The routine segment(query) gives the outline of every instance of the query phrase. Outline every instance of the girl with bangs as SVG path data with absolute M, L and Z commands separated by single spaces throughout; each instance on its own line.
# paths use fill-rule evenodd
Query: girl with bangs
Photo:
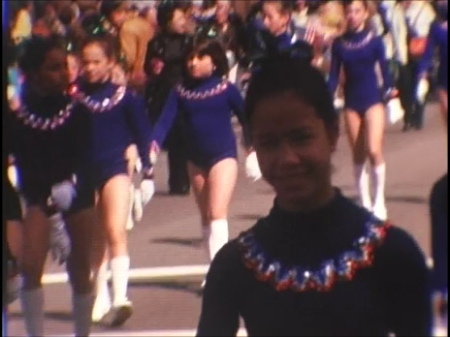
M 230 202 L 237 178 L 237 156 L 236 141 L 230 118 L 230 111 L 236 115 L 244 131 L 245 146 L 249 145 L 244 122 L 243 111 L 243 100 L 238 89 L 227 80 L 228 68 L 228 62 L 224 51 L 219 43 L 211 40 L 207 40 L 196 44 L 186 61 L 186 72 L 183 82 L 174 88 L 170 94 L 161 115 L 153 127 L 152 144 L 155 153 L 159 153 L 159 147 L 163 142 L 175 118 L 178 109 L 182 110 L 187 127 L 188 151 L 188 171 L 200 213 L 203 232 L 203 239 L 211 261 L 217 252 L 228 240 L 228 206 Z

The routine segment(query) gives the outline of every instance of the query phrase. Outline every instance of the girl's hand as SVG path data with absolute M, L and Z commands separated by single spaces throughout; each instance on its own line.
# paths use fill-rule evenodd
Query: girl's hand
M 262 178 L 262 174 L 259 167 L 259 166 L 256 154 L 256 152 L 252 151 L 251 153 L 247 155 L 245 163 L 245 168 L 247 177 L 251 179 L 254 182 Z

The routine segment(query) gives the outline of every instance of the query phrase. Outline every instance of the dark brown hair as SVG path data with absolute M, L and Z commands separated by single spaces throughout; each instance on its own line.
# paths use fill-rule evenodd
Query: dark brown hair
M 196 41 L 193 47 L 187 55 L 187 58 L 185 64 L 187 64 L 189 60 L 195 56 L 201 57 L 206 55 L 210 56 L 215 67 L 213 75 L 220 77 L 226 76 L 229 71 L 228 60 L 225 52 L 221 44 L 217 41 L 213 39 L 204 39 Z
M 250 122 L 255 109 L 259 102 L 264 99 L 285 92 L 294 92 L 297 97 L 314 108 L 318 117 L 324 121 L 325 126 L 329 129 L 338 129 L 338 116 L 334 108 L 333 99 L 324 77 L 316 68 L 311 65 L 309 61 L 291 57 L 290 55 L 280 55 L 266 59 L 257 72 L 253 74 L 248 89 L 245 104 L 246 118 Z
M 83 42 L 82 46 L 81 47 L 81 51 L 87 46 L 92 44 L 96 44 L 100 46 L 108 59 L 116 60 L 118 56 L 118 49 L 114 39 L 111 35 L 106 33 L 102 33 L 102 34 L 95 35 L 87 37 Z

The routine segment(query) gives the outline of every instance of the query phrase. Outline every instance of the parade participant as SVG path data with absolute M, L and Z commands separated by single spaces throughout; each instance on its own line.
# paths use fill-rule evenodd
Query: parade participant
M 392 98 L 396 91 L 392 88 L 393 83 L 385 56 L 383 41 L 365 26 L 369 15 L 366 1 L 349 1 L 345 3 L 348 23 L 348 31 L 341 37 L 335 40 L 332 47 L 332 61 L 329 82 L 330 90 L 334 95 L 342 66 L 345 78 L 344 91 L 345 106 L 344 111 L 345 124 L 349 143 L 352 150 L 356 185 L 361 204 L 381 219 L 386 219 L 385 192 L 386 168 L 382 152 L 382 145 L 385 122 L 385 108 L 382 100 Z M 383 94 L 380 93 L 375 67 L 377 63 L 381 67 L 383 78 Z M 370 163 L 370 176 L 372 180 L 374 193 L 371 198 L 369 187 L 369 176 L 366 170 L 366 162 L 368 158 Z
M 213 17 L 198 27 L 196 34 L 198 39 L 213 38 L 221 43 L 223 48 L 226 52 L 229 63 L 230 72 L 228 77 L 231 83 L 235 83 L 239 64 L 244 57 L 247 47 L 246 34 L 243 23 L 237 14 L 232 12 L 230 0 L 218 0 L 216 6 L 216 11 Z
M 237 178 L 237 153 L 235 137 L 231 123 L 230 115 L 231 111 L 236 115 L 243 127 L 245 142 L 249 146 L 243 115 L 243 100 L 237 88 L 226 80 L 228 65 L 225 53 L 220 44 L 212 39 L 197 43 L 188 57 L 186 64 L 189 76 L 171 92 L 161 115 L 154 127 L 152 137 L 156 150 L 164 140 L 175 118 L 178 109 L 182 108 L 187 127 L 188 153 L 188 170 L 201 217 L 201 222 L 203 233 L 203 241 L 206 247 L 211 262 L 217 252 L 228 240 L 228 208 Z
M 432 23 L 429 34 L 427 39 L 427 43 L 424 54 L 419 64 L 419 76 L 423 79 L 427 79 L 429 70 L 432 66 L 433 54 L 437 46 L 439 50 L 439 65 L 437 83 L 437 90 L 442 114 L 444 118 L 445 126 L 447 126 L 448 120 L 448 38 L 448 0 L 438 1 L 437 10 L 437 20 Z
M 19 65 L 25 77 L 25 81 L 20 104 L 10 115 L 10 125 L 6 128 L 11 128 L 10 153 L 14 156 L 20 182 L 19 191 L 25 202 L 25 206 L 21 238 L 22 244 L 18 262 L 23 281 L 21 293 L 21 300 L 27 336 L 44 336 L 44 296 L 41 281 L 49 247 L 61 264 L 67 260 L 66 266 L 73 293 L 72 302 L 75 336 L 89 336 L 93 299 L 90 275 L 90 258 L 91 232 L 96 223 L 94 208 L 95 191 L 83 183 L 84 179 L 81 168 L 80 146 L 85 128 L 84 120 L 75 114 L 70 98 L 64 94 L 68 84 L 67 56 L 60 42 L 52 39 L 35 38 L 27 44 Z M 71 242 L 61 241 L 66 235 L 66 229 Z M 75 187 L 72 178 L 75 174 L 77 182 Z M 68 256 L 70 243 L 71 249 Z
M 407 131 L 413 128 L 420 130 L 423 126 L 424 107 L 425 101 L 418 99 L 417 91 L 419 83 L 418 73 L 420 60 L 423 56 L 425 49 L 430 28 L 432 23 L 435 19 L 436 15 L 429 1 L 425 0 L 416 0 L 412 1 L 402 0 L 400 2 L 404 9 L 408 33 L 407 39 L 408 47 L 408 68 L 410 73 L 411 83 L 410 87 L 412 98 L 412 107 L 405 110 L 404 126 L 402 130 Z
M 128 163 L 125 156 L 127 148 L 132 144 L 137 144 L 139 154 L 143 167 L 144 179 L 140 187 L 144 204 L 149 201 L 154 190 L 148 153 L 150 134 L 150 125 L 146 116 L 144 103 L 141 98 L 124 87 L 111 83 L 111 76 L 116 60 L 116 56 L 113 43 L 108 35 L 98 35 L 88 39 L 83 46 L 81 57 L 83 77 L 78 86 L 72 87 L 73 98 L 77 102 L 76 113 L 89 116 L 90 128 L 87 136 L 90 141 L 86 146 L 84 155 L 91 182 L 98 193 L 98 206 L 101 224 L 97 229 L 98 250 L 93 262 L 95 267 L 101 264 L 97 273 L 97 297 L 93 312 L 94 320 L 100 319 L 110 310 L 111 326 L 122 325 L 132 314 L 131 303 L 127 297 L 128 273 L 130 262 L 127 244 L 126 223 L 129 210 L 130 194 L 125 191 L 130 191 L 131 181 L 128 170 Z M 110 255 L 113 290 L 113 302 L 110 308 L 107 280 L 107 259 L 106 252 Z
M 184 63 L 188 50 L 192 48 L 192 37 L 186 33 L 186 17 L 180 3 L 168 3 L 158 6 L 157 20 L 161 30 L 148 45 L 145 66 L 147 75 L 151 80 L 147 87 L 148 112 L 152 123 L 158 119 L 170 91 L 182 78 Z M 190 186 L 187 168 L 185 126 L 180 114 L 178 114 L 164 145 L 168 152 L 168 176 L 169 194 L 174 195 L 189 195 Z
M 127 17 L 127 3 L 121 0 L 110 0 L 101 2 L 100 11 L 117 32 L 117 36 L 119 40 L 120 48 L 124 55 L 127 68 L 130 78 L 130 84 L 138 90 L 143 90 L 145 83 L 145 78 L 144 65 L 147 45 L 154 35 L 153 27 L 143 18 L 138 16 L 132 17 Z
M 291 28 L 291 21 L 292 3 L 288 1 L 265 0 L 261 2 L 261 18 L 255 17 L 250 22 L 249 28 L 253 35 L 249 40 L 254 42 L 250 42 L 250 48 L 248 52 L 248 60 L 250 63 L 250 70 L 253 71 L 258 68 L 259 60 L 263 59 L 269 53 L 276 51 L 281 51 L 290 49 L 293 44 L 303 44 L 305 53 L 300 53 L 300 59 L 306 58 L 304 54 L 313 54 L 313 49 L 306 41 L 298 40 Z M 247 72 L 241 76 L 241 81 L 247 81 L 250 77 L 251 73 Z
M 387 336 L 391 333 L 397 336 L 431 336 L 431 313 L 428 282 L 428 272 L 424 256 L 415 242 L 406 232 L 376 218 L 369 212 L 341 194 L 332 184 L 332 155 L 337 146 L 339 120 L 323 76 L 307 62 L 283 58 L 268 60 L 252 78 L 246 99 L 246 112 L 252 140 L 264 178 L 275 190 L 275 198 L 272 210 L 254 226 L 226 245 L 217 253 L 207 275 L 197 336 L 237 336 L 240 315 L 243 320 L 248 336 Z

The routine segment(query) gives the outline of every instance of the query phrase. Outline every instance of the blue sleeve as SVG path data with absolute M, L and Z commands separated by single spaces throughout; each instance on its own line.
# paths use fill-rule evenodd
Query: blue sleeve
M 154 125 L 152 135 L 152 141 L 156 142 L 160 148 L 173 124 L 178 111 L 178 105 L 179 103 L 178 96 L 174 90 L 170 90 L 168 97 L 160 115 L 160 116 Z
M 389 69 L 389 64 L 387 59 L 386 56 L 385 48 L 382 40 L 380 37 L 376 37 L 375 40 L 375 50 L 377 62 L 378 62 L 382 73 L 383 81 L 383 86 L 385 93 L 390 89 L 394 88 L 394 81 L 391 73 Z
M 328 84 L 330 92 L 332 95 L 334 97 L 338 84 L 342 62 L 338 49 L 338 40 L 335 40 L 332 45 L 331 54 L 331 62 L 329 76 Z
M 127 111 L 128 117 L 132 131 L 134 140 L 136 144 L 138 151 L 140 157 L 144 168 L 149 168 L 151 167 L 149 155 L 149 150 L 151 130 L 151 126 L 148 117 L 146 113 L 146 109 L 144 101 L 142 97 L 136 94 L 130 93 L 128 95 L 127 107 Z
M 436 44 L 436 39 L 435 41 L 437 24 L 435 21 L 431 26 L 427 40 L 425 51 L 419 63 L 418 72 L 417 76 L 419 76 L 424 73 L 428 72 L 432 65 L 432 60 L 433 52 L 435 48 Z
M 244 146 L 248 148 L 251 144 L 249 133 L 249 124 L 246 118 L 244 108 L 244 101 L 241 94 L 235 85 L 228 83 L 227 91 L 228 99 L 230 105 L 233 112 L 238 119 L 241 125 L 243 134 L 244 142 Z

